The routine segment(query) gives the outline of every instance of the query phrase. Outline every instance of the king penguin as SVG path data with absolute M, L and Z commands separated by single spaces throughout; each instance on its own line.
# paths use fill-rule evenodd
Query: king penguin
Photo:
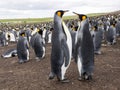
M 32 47 L 34 50 L 36 56 L 35 60 L 36 58 L 36 61 L 38 61 L 42 60 L 45 56 L 45 43 L 42 37 L 42 30 L 40 30 L 36 28 L 35 29 L 32 33 L 31 42 Z
M 10 49 L 8 50 L 1 55 L 2 58 L 8 58 L 17 56 L 17 50 L 15 49 Z
M 89 24 L 87 16 L 83 14 L 78 14 L 74 12 L 74 14 L 77 14 L 79 18 L 79 25 L 76 36 L 75 45 L 75 62 L 77 63 L 79 74 L 80 75 L 79 80 L 90 80 L 92 79 L 92 75 L 94 67 L 94 48 L 92 36 L 91 36 L 89 28 Z
M 25 32 L 21 32 L 20 35 L 20 36 L 17 43 L 17 53 L 19 61 L 20 64 L 28 61 L 29 59 L 29 42 L 28 41 L 26 36 L 25 38 Z
M 51 58 L 51 71 L 49 75 L 49 79 L 53 79 L 56 75 L 58 80 L 58 81 L 63 82 L 69 82 L 69 80 L 65 78 L 65 74 L 67 69 L 69 66 L 71 61 L 72 47 L 72 40 L 70 32 L 65 24 L 62 20 L 62 17 L 65 12 L 66 12 L 68 11 L 59 10 L 55 12 L 54 17 L 54 29 L 52 35 L 52 43 Z

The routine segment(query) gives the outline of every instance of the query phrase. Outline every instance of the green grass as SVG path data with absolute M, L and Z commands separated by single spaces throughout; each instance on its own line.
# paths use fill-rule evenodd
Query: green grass
M 0 19 L 0 23 L 23 23 L 21 24 L 26 23 L 34 23 L 47 22 L 53 21 L 53 18 L 27 18 L 23 19 Z M 67 19 L 76 19 L 77 18 L 76 14 L 75 16 L 65 16 L 62 18 L 66 20 Z M 89 17 L 93 16 L 97 16 L 105 14 L 103 13 L 94 13 L 92 14 L 88 14 Z
M 9 23 L 30 23 L 43 22 L 52 21 L 52 18 L 27 18 L 23 19 L 0 19 L 0 22 L 4 23 L 8 22 Z
M 86 14 L 90 17 L 97 16 L 105 15 L 105 13 L 94 13 L 90 14 Z

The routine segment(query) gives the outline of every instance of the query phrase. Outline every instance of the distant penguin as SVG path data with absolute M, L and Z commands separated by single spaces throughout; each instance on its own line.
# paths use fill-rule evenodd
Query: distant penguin
M 16 36 L 16 31 L 13 29 L 8 32 L 9 36 L 10 37 L 8 37 L 10 42 L 16 42 L 17 41 L 16 38 L 17 34 Z
M 46 44 L 48 37 L 47 35 L 46 37 L 47 33 L 48 29 L 47 31 L 45 27 L 43 29 L 42 37 Z
M 50 28 L 48 35 L 48 43 L 51 43 L 52 34 L 53 28 Z
M 45 43 L 42 37 L 42 30 L 40 30 L 36 28 L 33 35 L 32 34 L 31 40 L 31 44 L 36 56 L 36 60 L 39 61 L 45 57 Z
M 62 17 L 65 12 L 66 12 L 68 11 L 59 10 L 55 12 L 54 17 L 54 29 L 52 33 L 52 44 L 51 59 L 51 71 L 49 75 L 49 79 L 53 79 L 56 75 L 57 77 L 57 79 L 62 82 L 69 82 L 69 80 L 65 78 L 65 74 L 67 69 L 69 66 L 71 61 L 72 49 L 72 40 L 70 32 L 65 24 L 62 20 Z
M 1 55 L 2 58 L 8 58 L 17 56 L 17 50 L 15 49 L 10 49 L 8 50 Z
M 75 43 L 75 38 L 78 26 L 77 28 L 77 26 L 75 27 L 68 28 L 70 29 L 71 36 L 72 38 L 72 57 L 73 59 L 75 55 L 74 55 Z
M 22 32 L 21 31 L 20 36 L 17 43 L 17 56 L 18 54 L 19 63 L 23 63 L 28 61 L 29 59 L 29 43 L 27 39 L 27 37 L 25 37 L 25 32 Z
M 101 54 L 100 48 L 101 50 L 101 45 L 103 37 L 103 28 L 100 26 L 95 26 L 94 29 L 93 41 L 94 45 L 94 53 L 97 54 Z
M 113 25 L 111 25 L 108 29 L 106 33 L 107 40 L 107 44 L 110 45 L 112 45 L 116 43 L 116 35 L 117 37 L 115 25 L 114 23 Z
M 120 20 L 117 20 L 116 26 L 116 30 L 117 36 L 120 36 Z
M 8 45 L 8 43 L 6 37 L 7 36 L 9 35 L 4 31 L 3 31 L 1 32 L 0 33 L 0 46 L 4 46 Z
M 28 42 L 30 42 L 31 35 L 31 31 L 28 27 L 27 30 L 26 29 L 25 34 L 27 38 Z
M 79 18 L 80 22 L 79 21 L 79 26 L 77 31 L 75 43 L 75 62 L 77 63 L 79 74 L 80 75 L 79 80 L 90 80 L 92 79 L 92 75 L 94 67 L 94 49 L 93 40 L 89 30 L 89 24 L 87 16 L 83 14 L 78 14 L 74 12 L 74 14 L 77 14 Z

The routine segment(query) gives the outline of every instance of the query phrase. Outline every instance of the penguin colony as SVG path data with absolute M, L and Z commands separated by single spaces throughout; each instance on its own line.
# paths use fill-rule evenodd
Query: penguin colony
M 10 44 L 8 43 L 16 43 L 17 41 L 16 48 L 12 49 L 10 49 L 1 55 L 1 57 L 6 58 L 17 56 L 18 58 L 18 62 L 21 64 L 29 61 L 29 49 L 31 46 L 34 52 L 36 61 L 39 61 L 44 60 L 45 56 L 45 48 L 46 44 L 51 43 L 52 48 L 51 51 L 51 55 L 50 59 L 51 63 L 51 70 L 49 75 L 49 79 L 54 79 L 56 75 L 58 81 L 65 83 L 63 82 L 69 82 L 69 78 L 65 77 L 66 72 L 70 65 L 72 59 L 73 60 L 74 60 L 78 69 L 79 75 L 78 80 L 92 80 L 92 78 L 94 70 L 94 54 L 98 55 L 102 54 L 101 49 L 102 42 L 109 46 L 109 45 L 113 45 L 117 43 L 117 39 L 120 35 L 120 15 L 113 15 L 115 16 L 110 15 L 95 17 L 87 17 L 86 15 L 73 12 L 79 18 L 76 20 L 69 20 L 63 21 L 62 17 L 63 17 L 64 14 L 68 12 L 68 10 L 64 11 L 65 10 L 59 10 L 55 12 L 54 17 L 54 21 L 45 23 L 37 24 L 31 25 L 33 24 L 28 24 L 24 26 L 21 26 L 23 25 L 13 27 L 13 26 L 8 27 L 7 25 L 3 24 L 1 24 L 0 31 L 0 46 L 6 46 Z

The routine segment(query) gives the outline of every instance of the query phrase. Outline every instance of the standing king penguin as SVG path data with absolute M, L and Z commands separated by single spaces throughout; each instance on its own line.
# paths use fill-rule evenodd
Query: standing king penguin
M 30 43 L 31 41 L 31 45 L 34 50 L 36 58 L 35 57 L 36 61 L 41 61 L 44 57 L 45 59 L 45 43 L 42 37 L 42 30 L 40 30 L 36 28 L 35 29 L 31 34 L 32 34 L 32 35 Z
M 49 79 L 53 79 L 56 75 L 57 77 L 57 79 L 61 82 L 69 82 L 69 80 L 65 78 L 65 74 L 67 69 L 69 66 L 71 61 L 72 47 L 72 40 L 70 32 L 64 22 L 62 21 L 62 17 L 65 12 L 66 12 L 68 11 L 59 10 L 55 12 L 54 19 L 54 29 L 52 35 L 52 43 L 51 58 L 51 71 L 49 77 Z
M 19 63 L 23 63 L 28 61 L 29 59 L 29 44 L 27 38 L 26 36 L 25 38 L 25 32 L 21 32 L 20 35 L 20 36 L 17 43 L 17 53 L 19 61 Z
M 75 45 L 75 62 L 77 63 L 79 74 L 80 75 L 79 80 L 90 80 L 92 79 L 92 75 L 94 67 L 94 47 L 92 37 L 89 30 L 89 24 L 87 16 L 83 14 L 78 14 L 74 12 L 74 14 L 77 14 L 79 18 L 79 22 L 80 21 L 76 36 Z

